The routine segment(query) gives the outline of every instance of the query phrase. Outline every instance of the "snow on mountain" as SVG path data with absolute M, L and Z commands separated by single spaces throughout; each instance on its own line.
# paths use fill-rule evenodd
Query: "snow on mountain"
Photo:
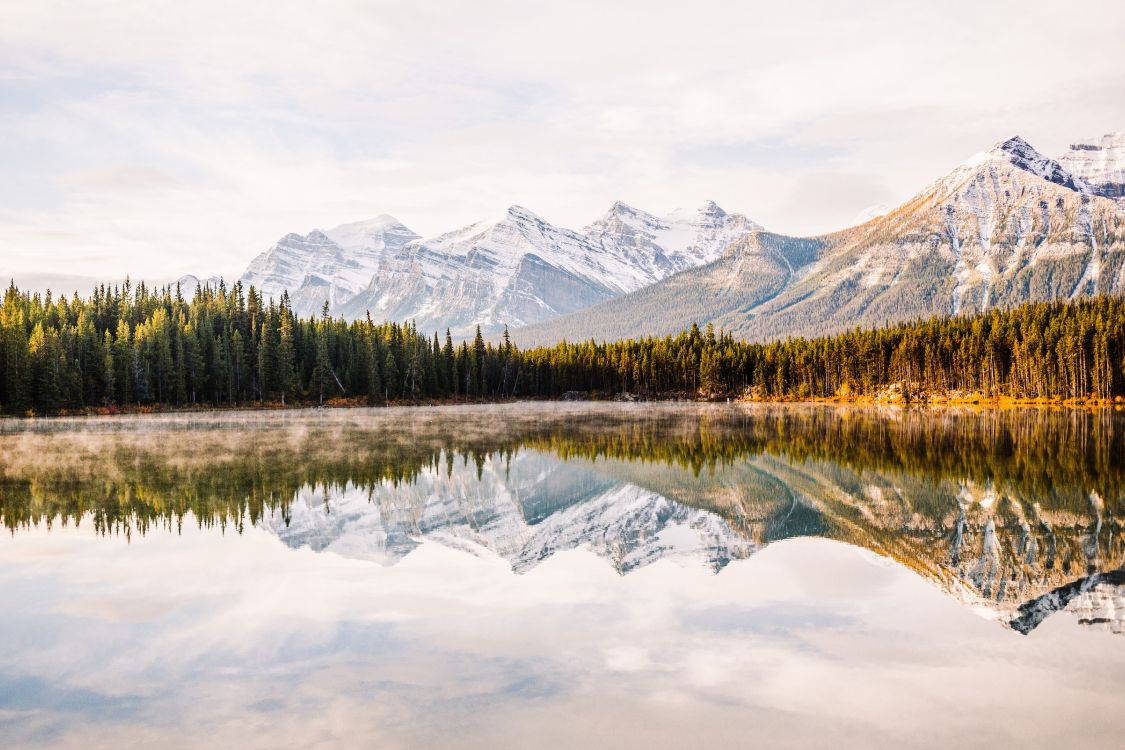
M 512 335 L 520 345 L 548 344 L 561 339 L 610 339 L 672 333 L 694 323 L 708 323 L 747 339 L 764 340 L 794 335 L 812 336 L 927 317 L 970 313 L 1032 301 L 1063 299 L 1125 291 L 1125 205 L 1098 195 L 1083 177 L 1076 176 L 1017 136 L 1006 140 L 960 164 L 897 208 L 858 226 L 818 237 L 794 238 L 755 230 L 733 241 L 715 262 L 673 276 L 640 290 Z
M 714 261 L 730 243 L 749 232 L 762 227 L 741 215 L 729 215 L 713 202 L 708 201 L 695 211 L 678 210 L 665 217 L 659 217 L 629 206 L 619 201 L 603 216 L 584 229 L 583 234 L 597 246 L 624 258 L 641 272 L 641 283 L 634 288 L 652 283 L 670 274 Z
M 549 319 L 654 283 L 667 275 L 714 260 L 731 241 L 758 227 L 743 216 L 728 214 L 710 201 L 694 212 L 681 212 L 662 218 L 616 203 L 607 214 L 580 232 L 555 226 L 522 206 L 513 206 L 495 220 L 480 222 L 432 238 L 421 238 L 389 216 L 302 235 L 290 234 L 253 261 L 241 280 L 254 285 L 275 299 L 286 289 L 298 315 L 316 314 L 327 300 L 334 313 L 356 320 L 370 312 L 374 319 L 413 320 L 424 330 L 450 327 L 458 336 L 470 336 L 479 324 L 487 334 Z
M 1076 143 L 1058 160 L 1047 157 L 1016 135 L 965 161 L 900 206 L 848 229 L 808 239 L 766 234 L 756 223 L 708 202 L 698 209 L 657 216 L 619 202 L 580 231 L 557 227 L 523 207 L 512 206 L 501 216 L 430 238 L 421 238 L 389 215 L 305 235 L 289 234 L 251 264 L 241 279 L 276 299 L 286 289 L 298 315 L 316 315 L 327 300 L 333 313 L 351 319 L 414 320 L 423 331 L 450 328 L 457 337 L 470 337 L 478 325 L 488 335 L 524 327 L 521 343 L 549 343 L 562 338 L 608 338 L 673 332 L 693 322 L 708 322 L 748 338 L 817 334 L 920 317 L 982 311 L 994 306 L 1123 291 L 1125 283 L 1125 136 L 1111 133 L 1098 141 Z
M 689 564 L 703 564 L 717 571 L 733 559 L 748 557 L 755 547 L 715 514 L 683 506 L 635 485 L 611 480 L 548 455 L 530 451 L 520 453 L 507 463 L 497 456 L 485 458 L 478 477 L 476 464 L 454 463 L 450 469 L 427 469 L 410 485 L 382 485 L 372 488 L 302 488 L 285 511 L 275 510 L 260 522 L 291 548 L 306 547 L 390 565 L 403 558 L 426 539 L 476 555 L 496 555 L 508 561 L 516 572 L 525 572 L 558 551 L 586 546 L 623 573 L 667 557 Z
M 220 276 L 211 276 L 203 278 L 191 274 L 187 274 L 177 279 L 176 283 L 180 286 L 182 293 L 186 296 L 191 295 L 197 287 L 203 288 L 208 287 L 216 289 L 222 280 Z
M 1125 133 L 1119 132 L 1105 135 L 1099 139 L 1086 139 L 1070 145 L 1068 149 L 1058 160 L 1063 167 L 1086 182 L 1093 192 L 1101 196 L 1125 200 Z
M 295 312 L 302 316 L 318 314 L 325 300 L 334 306 L 342 304 L 366 288 L 386 257 L 419 236 L 390 216 L 383 215 L 373 220 L 342 225 L 326 232 L 314 229 L 306 235 L 290 233 L 253 260 L 241 278 L 244 285 L 254 285 L 264 296 L 279 299 L 284 291 L 288 291 Z
M 995 145 L 987 152 L 974 156 L 962 165 L 971 170 L 976 168 L 988 161 L 1002 161 L 1042 179 L 1078 192 L 1090 193 L 1089 186 L 1080 178 L 1068 171 L 1057 161 L 1046 156 L 1039 152 L 1020 136 L 1016 135 Z
M 386 262 L 366 288 L 338 309 L 347 318 L 361 318 L 369 311 L 375 319 L 414 320 L 424 330 L 447 328 L 462 336 L 470 336 L 477 324 L 487 333 L 546 319 L 620 294 L 640 284 L 637 270 L 613 255 L 596 251 L 584 237 L 570 230 L 555 227 L 525 208 L 512 205 L 499 220 L 478 223 L 438 236 L 409 243 Z

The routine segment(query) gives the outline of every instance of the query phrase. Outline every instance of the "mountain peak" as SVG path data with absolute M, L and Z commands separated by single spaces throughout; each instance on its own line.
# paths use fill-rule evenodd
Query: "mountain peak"
M 1005 140 L 998 142 L 990 149 L 990 153 L 996 154 L 1027 155 L 1033 154 L 1041 156 L 1027 141 L 1017 134 Z
M 539 223 L 547 223 L 544 219 L 527 208 L 516 204 L 509 206 L 506 212 L 506 218 L 519 222 L 525 222 L 529 221 Z
M 403 230 L 410 231 L 395 217 L 384 213 L 369 219 L 345 223 L 323 232 L 334 240 L 338 236 L 347 236 L 376 233 L 387 230 L 399 231 Z
M 381 213 L 373 218 L 342 224 L 336 228 L 353 227 L 368 227 L 372 228 L 393 225 L 398 225 L 402 223 L 394 216 L 385 213 Z
M 183 294 L 189 294 L 197 287 L 209 287 L 216 290 L 222 280 L 220 276 L 199 277 L 193 274 L 187 274 L 177 279 L 176 284 L 180 285 Z
M 984 159 L 977 156 L 965 163 L 969 166 L 974 166 L 985 159 L 1001 159 L 1022 170 L 1048 181 L 1077 192 L 1086 193 L 1091 192 L 1083 179 L 1077 178 L 1063 167 L 1059 162 L 1044 155 L 1019 135 L 1015 135 L 1005 140 L 997 143 L 983 155 Z
M 720 217 L 728 215 L 725 211 L 712 200 L 707 200 L 698 208 L 698 213 L 712 215 Z

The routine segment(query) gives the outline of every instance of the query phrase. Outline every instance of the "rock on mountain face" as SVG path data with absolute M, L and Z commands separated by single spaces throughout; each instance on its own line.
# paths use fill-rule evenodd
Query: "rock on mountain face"
M 634 288 L 640 283 L 638 270 L 613 253 L 598 253 L 579 233 L 555 227 L 521 206 L 512 206 L 499 221 L 478 223 L 440 236 L 412 243 L 386 259 L 365 289 L 339 309 L 348 318 L 358 318 L 370 311 L 374 319 L 413 319 L 424 330 L 449 327 L 461 335 L 470 334 L 477 323 L 489 332 L 542 320 L 607 299 Z
M 1125 200 L 1125 133 L 1110 133 L 1099 139 L 1090 139 L 1071 144 L 1068 149 L 1059 159 L 1059 163 L 1068 171 L 1085 182 L 1093 193 L 1101 196 Z
M 611 340 L 642 335 L 664 336 L 677 334 L 695 323 L 710 321 L 719 313 L 734 313 L 763 303 L 784 291 L 795 278 L 797 269 L 813 260 L 821 246 L 814 240 L 792 238 L 763 231 L 756 231 L 733 243 L 716 261 L 697 269 L 678 274 L 629 294 L 545 324 L 514 330 L 511 338 L 520 345 L 551 344 L 563 337 L 571 341 L 588 339 Z
M 680 274 L 639 291 L 514 335 L 518 343 L 529 344 L 589 338 L 607 339 L 677 331 L 693 322 L 711 323 L 744 338 L 759 340 L 795 335 L 812 336 L 936 315 L 963 314 L 1034 300 L 1064 299 L 1125 290 L 1125 209 L 1114 201 L 1094 194 L 1087 183 L 1016 136 L 972 158 L 899 207 L 860 226 L 805 240 L 757 231 L 738 239 L 716 262 Z
M 382 215 L 373 220 L 342 225 L 325 233 L 316 229 L 306 235 L 290 234 L 253 260 L 241 278 L 244 285 L 254 285 L 264 296 L 278 299 L 288 290 L 295 313 L 302 316 L 318 314 L 326 300 L 334 307 L 352 298 L 369 284 L 372 273 L 387 257 L 419 237 L 391 216 Z
M 1078 192 L 1091 192 L 1084 181 L 1065 169 L 1059 162 L 1040 153 L 1018 135 L 996 145 L 992 149 L 969 160 L 963 166 L 971 168 L 983 162 L 996 159 L 1006 161 L 1012 166 L 1045 180 Z
M 713 202 L 707 201 L 695 212 L 681 210 L 663 218 L 633 208 L 621 202 L 615 203 L 607 213 L 584 229 L 582 234 L 593 244 L 609 254 L 620 256 L 632 266 L 641 269 L 642 283 L 651 283 L 673 273 L 714 261 L 730 242 L 761 226 L 740 215 L 729 215 Z
M 326 300 L 334 312 L 356 320 L 370 312 L 374 319 L 413 320 L 424 330 L 449 327 L 460 336 L 470 335 L 478 324 L 487 334 L 549 319 L 649 285 L 672 273 L 715 260 L 730 241 L 758 227 L 743 216 L 728 214 L 710 201 L 695 212 L 679 212 L 663 219 L 617 202 L 608 213 L 580 232 L 554 226 L 523 207 L 513 206 L 497 221 L 480 223 L 424 240 L 390 217 L 303 235 L 290 234 L 253 262 L 241 280 L 276 298 L 287 288 L 295 311 L 301 315 L 317 314 Z

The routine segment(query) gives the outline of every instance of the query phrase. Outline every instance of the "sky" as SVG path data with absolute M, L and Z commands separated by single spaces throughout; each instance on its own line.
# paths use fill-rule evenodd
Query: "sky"
M 580 228 L 620 200 L 658 214 L 714 200 L 780 233 L 809 234 L 845 227 L 872 206 L 894 206 L 966 158 L 1016 133 L 1055 156 L 1071 142 L 1125 128 L 1125 2 L 1102 0 L 1069 7 L 1047 2 L 713 2 L 400 2 L 211 2 L 23 2 L 0 0 L 0 273 L 28 287 L 70 291 L 126 276 L 166 282 L 185 274 L 238 276 L 250 260 L 285 235 L 391 213 L 421 235 L 437 234 L 523 204 L 556 225 Z

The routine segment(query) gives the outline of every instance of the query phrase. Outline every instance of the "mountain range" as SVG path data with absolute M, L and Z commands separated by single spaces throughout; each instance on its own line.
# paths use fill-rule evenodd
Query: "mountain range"
M 1106 168 L 1106 159 L 1066 160 L 1083 172 L 1073 173 L 1056 160 L 1043 156 L 1021 138 L 1013 137 L 966 161 L 897 208 L 856 227 L 805 239 L 758 230 L 736 240 L 712 263 L 682 273 L 635 292 L 551 322 L 517 331 L 514 340 L 523 345 L 551 343 L 560 339 L 606 339 L 675 333 L 695 323 L 709 323 L 749 340 L 830 334 L 859 326 L 872 327 L 921 318 L 984 311 L 991 307 L 1119 292 L 1125 289 L 1125 202 L 1101 194 L 1113 194 L 1123 164 L 1121 147 L 1116 149 L 1117 170 Z M 1067 155 L 1095 153 L 1072 147 Z
M 1019 137 L 1010 138 L 960 164 L 900 206 L 854 227 L 809 238 L 772 233 L 741 214 L 729 214 L 709 200 L 697 209 L 658 216 L 619 202 L 580 231 L 557 227 L 522 206 L 512 206 L 501 216 L 426 239 L 390 216 L 285 237 L 254 259 L 240 280 L 277 300 L 287 291 L 294 311 L 302 316 L 319 314 L 326 301 L 332 313 L 349 319 L 414 320 L 421 330 L 450 329 L 457 338 L 471 337 L 478 325 L 490 337 L 509 327 L 517 344 L 671 334 L 694 324 L 711 324 L 747 339 L 820 334 L 923 317 L 974 312 L 1026 302 L 1120 292 L 1125 286 L 1125 133 L 1074 143 L 1058 159 L 1048 158 Z M 184 277 L 187 287 L 215 281 Z
M 525 208 L 514 205 L 496 220 L 479 222 L 432 238 L 422 238 L 389 215 L 305 235 L 289 234 L 255 259 L 240 279 L 276 299 L 287 290 L 295 313 L 304 316 L 318 314 L 327 300 L 333 313 L 351 319 L 414 320 L 422 330 L 450 328 L 458 336 L 472 335 L 477 325 L 487 334 L 545 321 L 648 286 L 671 274 L 714 261 L 733 240 L 761 227 L 742 216 L 728 214 L 710 201 L 697 210 L 658 217 L 617 202 L 604 215 L 579 232 L 555 226 Z

